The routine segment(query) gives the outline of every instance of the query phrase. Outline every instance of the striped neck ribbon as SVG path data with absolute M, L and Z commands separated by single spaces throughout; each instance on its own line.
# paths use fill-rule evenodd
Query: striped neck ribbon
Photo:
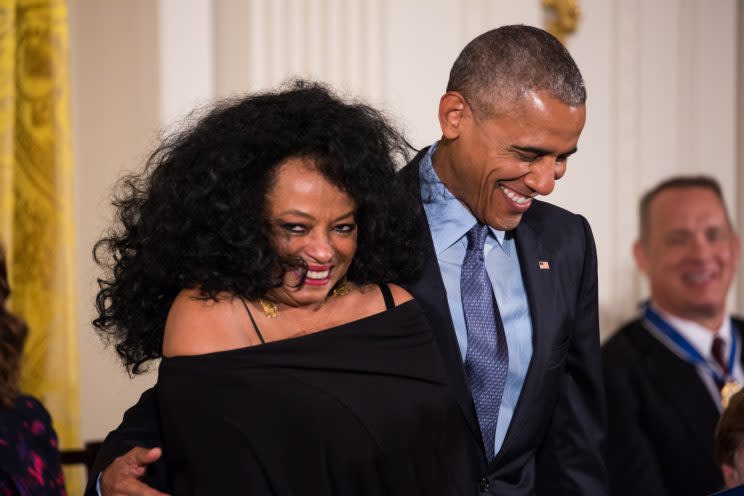
M 691 364 L 705 367 L 711 374 L 716 382 L 719 386 L 724 383 L 733 376 L 733 371 L 739 344 L 733 323 L 731 326 L 731 344 L 730 355 L 727 364 L 727 368 L 723 377 L 721 371 L 710 363 L 691 343 L 647 303 L 644 308 L 643 313 L 644 322 L 648 325 L 651 330 L 659 333 L 664 337 L 666 342 L 675 349 L 676 353 Z

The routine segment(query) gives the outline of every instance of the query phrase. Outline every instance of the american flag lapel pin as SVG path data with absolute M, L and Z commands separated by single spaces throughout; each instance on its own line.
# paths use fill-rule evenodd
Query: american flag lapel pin
M 550 265 L 548 261 L 542 260 L 540 260 L 538 264 L 540 270 L 548 270 L 550 269 Z

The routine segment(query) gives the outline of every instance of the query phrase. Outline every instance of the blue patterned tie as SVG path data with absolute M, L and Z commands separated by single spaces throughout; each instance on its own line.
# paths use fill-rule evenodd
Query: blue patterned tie
M 489 226 L 477 224 L 467 234 L 468 244 L 461 271 L 461 291 L 462 303 L 467 330 L 467 350 L 465 360 L 465 370 L 470 386 L 487 457 L 490 462 L 494 456 L 494 440 L 500 405 L 503 394 L 508 368 L 508 351 L 503 327 L 485 265 L 483 249 Z

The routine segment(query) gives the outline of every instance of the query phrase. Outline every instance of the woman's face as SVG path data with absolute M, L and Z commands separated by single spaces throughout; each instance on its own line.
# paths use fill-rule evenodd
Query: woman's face
M 323 303 L 334 286 L 347 272 L 356 251 L 357 233 L 355 221 L 355 204 L 350 196 L 328 181 L 315 167 L 314 161 L 309 158 L 290 158 L 279 165 L 273 186 L 268 192 L 266 197 L 268 218 L 271 228 L 271 241 L 282 259 L 302 259 L 306 267 L 298 266 L 287 266 L 282 285 L 269 291 L 269 296 L 279 302 L 294 306 L 318 305 Z

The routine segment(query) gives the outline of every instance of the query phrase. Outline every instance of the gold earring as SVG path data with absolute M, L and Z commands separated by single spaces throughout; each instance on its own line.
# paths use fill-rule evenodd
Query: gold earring
M 346 295 L 350 293 L 352 289 L 351 285 L 346 278 L 345 276 L 337 283 L 336 287 L 332 291 L 332 296 L 342 296 Z

